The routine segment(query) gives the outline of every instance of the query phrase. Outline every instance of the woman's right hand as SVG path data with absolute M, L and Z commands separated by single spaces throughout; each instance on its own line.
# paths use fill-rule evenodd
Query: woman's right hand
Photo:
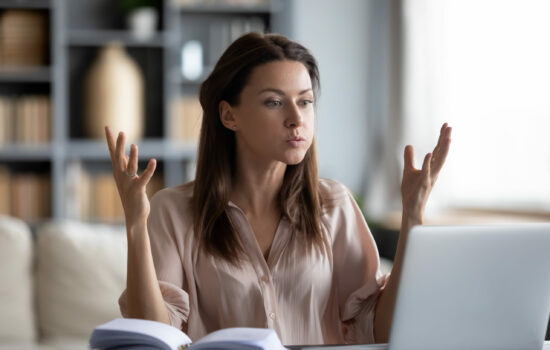
M 149 200 L 146 193 L 146 187 L 153 175 L 156 167 L 156 161 L 154 158 L 150 160 L 144 172 L 140 175 L 137 174 L 138 170 L 138 150 L 137 145 L 132 144 L 130 148 L 130 155 L 125 154 L 125 136 L 123 132 L 119 132 L 116 143 L 109 127 L 106 125 L 105 130 L 107 142 L 112 163 L 114 177 L 124 210 L 126 223 L 127 226 L 145 224 L 150 211 L 150 207 Z

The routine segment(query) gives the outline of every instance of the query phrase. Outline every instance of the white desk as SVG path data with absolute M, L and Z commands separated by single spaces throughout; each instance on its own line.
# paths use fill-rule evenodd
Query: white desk
M 374 344 L 372 345 L 342 345 L 330 346 L 332 345 L 324 346 L 305 346 L 301 347 L 297 346 L 292 346 L 291 349 L 319 350 L 388 350 L 388 344 Z M 550 350 L 550 341 L 545 341 L 544 345 L 542 350 Z

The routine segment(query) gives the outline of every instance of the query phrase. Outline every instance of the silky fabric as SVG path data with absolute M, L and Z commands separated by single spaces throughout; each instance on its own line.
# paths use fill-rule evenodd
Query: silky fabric
M 267 327 L 276 330 L 283 344 L 374 343 L 373 326 L 376 302 L 389 277 L 380 273 L 377 247 L 361 212 L 350 191 L 338 182 L 321 179 L 319 184 L 323 207 L 321 220 L 323 238 L 328 249 L 307 248 L 306 241 L 297 234 L 293 237 L 288 220 L 283 217 L 279 223 L 266 261 L 245 215 L 234 203 L 229 202 L 226 211 L 246 254 L 240 265 L 236 266 L 201 249 L 194 235 L 191 210 L 192 184 L 187 184 L 161 190 L 151 198 L 151 210 L 147 224 L 154 263 L 162 294 L 173 326 L 181 329 L 184 323 L 188 324 L 187 333 L 194 342 L 214 330 L 231 327 Z M 122 316 L 127 317 L 126 290 L 119 299 Z

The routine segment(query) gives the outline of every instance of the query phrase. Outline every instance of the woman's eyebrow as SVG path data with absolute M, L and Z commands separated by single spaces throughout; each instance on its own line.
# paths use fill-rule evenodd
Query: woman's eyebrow
M 274 88 L 266 88 L 261 90 L 257 93 L 260 94 L 266 92 L 272 92 L 276 93 L 280 95 L 285 95 L 285 94 L 282 90 Z M 299 92 L 299 95 L 301 95 L 310 91 L 313 89 L 309 88 Z

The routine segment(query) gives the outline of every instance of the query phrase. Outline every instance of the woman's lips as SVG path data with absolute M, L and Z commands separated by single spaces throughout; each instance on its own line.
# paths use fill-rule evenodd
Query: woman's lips
M 287 143 L 292 147 L 296 148 L 300 147 L 305 143 L 305 139 L 303 137 L 299 137 L 299 136 L 297 137 L 293 137 L 287 140 Z

